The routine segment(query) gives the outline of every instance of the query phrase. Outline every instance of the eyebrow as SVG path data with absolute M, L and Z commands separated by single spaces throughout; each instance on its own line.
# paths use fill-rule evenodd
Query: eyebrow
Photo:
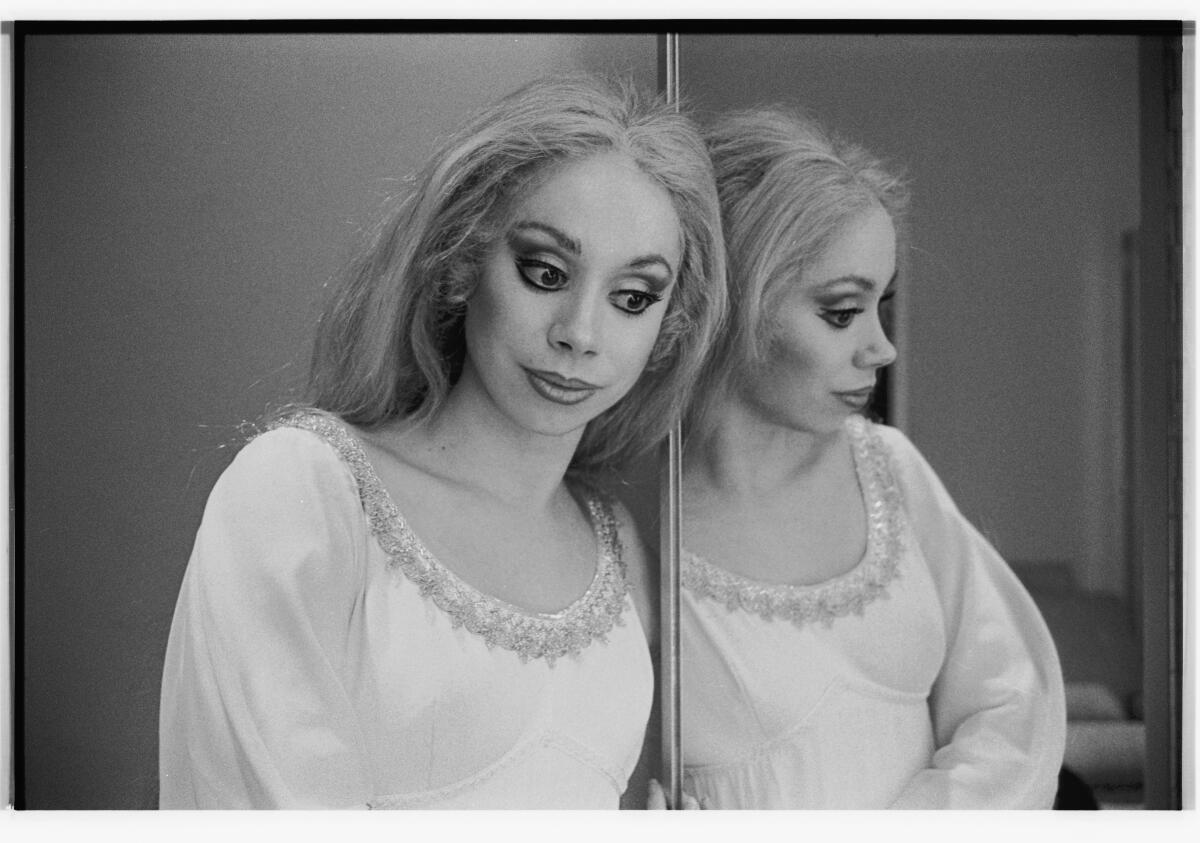
M 582 248 L 579 241 L 557 228 L 549 224 L 533 220 L 522 220 L 515 223 L 512 227 L 512 232 L 527 230 L 534 230 L 548 235 L 562 248 L 571 254 L 578 257 L 582 254 Z M 670 262 L 664 257 L 656 253 L 638 256 L 627 263 L 627 267 L 634 269 L 644 269 L 654 265 L 661 265 L 666 271 L 673 280 L 675 272 Z
M 818 293 L 842 284 L 853 284 L 863 292 L 870 292 L 876 289 L 876 283 L 872 280 L 863 276 L 851 274 L 831 279 L 821 284 L 815 289 Z M 893 273 L 891 277 L 884 286 L 885 291 L 896 283 L 898 271 Z
M 523 220 L 515 223 L 512 227 L 513 231 L 530 229 L 542 232 L 556 241 L 559 246 L 573 255 L 579 256 L 582 250 L 579 241 L 551 225 L 531 220 Z
M 635 269 L 641 269 L 656 265 L 663 267 L 668 273 L 669 279 L 673 279 L 675 275 L 674 269 L 668 260 L 662 256 L 657 254 L 649 254 L 636 258 L 629 262 L 628 267 Z

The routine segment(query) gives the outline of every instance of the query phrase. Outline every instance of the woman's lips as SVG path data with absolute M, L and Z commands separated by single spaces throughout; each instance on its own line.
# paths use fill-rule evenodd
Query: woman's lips
M 542 397 L 555 403 L 563 405 L 572 405 L 580 403 L 593 395 L 601 388 L 597 385 L 575 378 L 568 378 L 551 371 L 525 369 L 526 375 L 533 389 Z
M 866 407 L 870 400 L 874 387 L 867 387 L 859 390 L 835 392 L 835 395 L 853 409 L 860 410 Z

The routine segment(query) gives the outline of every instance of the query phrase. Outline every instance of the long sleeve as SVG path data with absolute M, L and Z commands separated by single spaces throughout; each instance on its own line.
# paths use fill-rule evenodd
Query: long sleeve
M 164 808 L 282 808 L 363 806 L 370 796 L 363 741 L 344 681 L 347 638 L 355 613 L 361 610 L 365 530 L 353 476 L 330 447 L 309 432 L 282 429 L 263 434 L 244 448 L 216 484 L 209 498 L 178 598 L 166 655 L 160 714 L 160 806 Z
M 1060 665 L 1050 634 L 1034 603 L 1006 563 L 980 533 L 962 516 L 935 473 L 911 443 L 894 429 L 879 428 L 893 454 L 893 462 L 919 547 L 927 560 L 942 603 L 947 643 L 946 658 L 929 698 L 937 748 L 930 767 L 915 776 L 892 806 L 899 808 L 1050 808 L 1053 804 L 1065 743 L 1065 700 Z

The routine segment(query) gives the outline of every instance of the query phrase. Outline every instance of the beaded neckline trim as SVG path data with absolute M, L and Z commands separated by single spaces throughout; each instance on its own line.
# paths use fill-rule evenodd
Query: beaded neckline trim
M 273 422 L 268 429 L 291 427 L 312 431 L 330 444 L 352 471 L 371 531 L 389 558 L 389 567 L 400 572 L 417 586 L 422 596 L 431 600 L 451 618 L 452 625 L 483 637 L 489 647 L 497 646 L 515 652 L 523 662 L 542 657 L 551 667 L 558 658 L 569 655 L 577 658 L 594 639 L 605 643 L 613 626 L 624 626 L 623 614 L 628 590 L 616 519 L 610 503 L 595 489 L 586 489 L 587 508 L 599 547 L 595 574 L 586 592 L 566 608 L 552 613 L 531 612 L 479 591 L 443 566 L 410 528 L 376 474 L 358 440 L 331 414 L 302 410 Z
M 861 615 L 867 605 L 886 594 L 889 583 L 898 576 L 899 561 L 904 552 L 905 522 L 901 494 L 890 467 L 888 450 L 868 421 L 860 416 L 853 416 L 847 423 L 855 465 L 867 513 L 868 524 L 867 547 L 862 560 L 849 571 L 822 583 L 808 586 L 761 582 L 727 571 L 686 550 L 682 556 L 681 577 L 683 585 L 694 593 L 723 603 L 729 611 L 740 610 L 755 613 L 766 619 L 785 619 L 800 627 L 817 620 L 827 626 L 837 618 L 853 613 Z

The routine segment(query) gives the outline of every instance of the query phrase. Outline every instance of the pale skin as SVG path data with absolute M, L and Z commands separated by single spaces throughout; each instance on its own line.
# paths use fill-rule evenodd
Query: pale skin
M 477 287 L 468 304 L 466 363 L 439 412 L 421 426 L 401 420 L 360 435 L 383 483 L 415 531 L 440 561 L 478 590 L 531 612 L 556 612 L 584 594 L 595 573 L 597 550 L 593 526 L 563 479 L 587 423 L 617 402 L 637 382 L 655 342 L 681 257 L 680 227 L 668 194 L 622 154 L 604 153 L 554 167 L 510 207 L 502 236 L 493 244 Z M 626 515 L 619 513 L 631 589 L 640 617 L 649 622 L 655 614 L 647 593 L 645 552 Z M 530 381 L 529 370 L 583 380 L 597 389 L 555 393 L 567 402 L 550 400 Z
M 770 322 L 759 327 L 773 339 L 767 361 L 736 380 L 737 387 L 717 406 L 713 437 L 699 447 L 689 447 L 685 456 L 683 494 L 687 549 L 725 569 L 761 582 L 806 585 L 821 583 L 855 568 L 866 551 L 867 519 L 843 422 L 863 404 L 879 370 L 894 361 L 895 351 L 880 323 L 879 311 L 895 274 L 896 236 L 892 221 L 877 203 L 848 221 L 816 260 L 810 261 L 797 279 L 782 279 L 778 297 L 772 300 Z

